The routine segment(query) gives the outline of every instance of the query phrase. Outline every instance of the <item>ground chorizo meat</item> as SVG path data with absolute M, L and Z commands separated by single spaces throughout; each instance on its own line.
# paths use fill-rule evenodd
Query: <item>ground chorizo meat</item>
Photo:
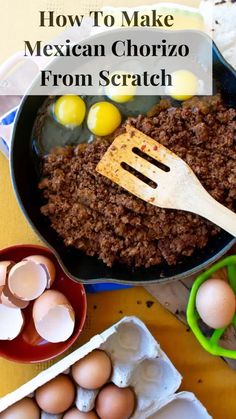
M 52 226 L 63 239 L 66 245 L 74 246 L 89 255 L 99 257 L 109 266 L 119 262 L 134 267 L 148 267 L 159 264 L 164 261 L 173 266 L 184 256 L 191 256 L 195 249 L 203 248 L 211 237 L 220 232 L 216 226 L 196 215 L 181 211 L 160 209 L 135 197 L 97 173 L 95 167 L 111 143 L 112 138 L 97 140 L 90 144 L 57 149 L 46 157 L 43 166 L 43 178 L 39 186 L 47 203 L 41 209 L 42 213 L 49 218 Z M 234 211 L 236 210 L 236 110 L 225 108 L 219 96 L 211 98 L 191 99 L 178 108 L 172 107 L 168 101 L 164 101 L 151 110 L 148 115 L 129 119 L 129 123 L 166 146 L 187 162 L 196 174 L 204 186 L 213 197 Z

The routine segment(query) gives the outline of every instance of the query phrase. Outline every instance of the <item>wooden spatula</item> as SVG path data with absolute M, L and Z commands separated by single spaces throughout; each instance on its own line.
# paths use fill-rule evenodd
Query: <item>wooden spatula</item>
M 100 173 L 136 196 L 149 203 L 162 208 L 177 209 L 191 212 L 199 215 L 211 221 L 236 237 L 236 214 L 231 211 L 216 201 L 203 187 L 189 166 L 180 158 L 162 145 L 131 126 L 127 125 L 125 133 L 118 136 L 114 141 L 98 164 L 96 170 Z

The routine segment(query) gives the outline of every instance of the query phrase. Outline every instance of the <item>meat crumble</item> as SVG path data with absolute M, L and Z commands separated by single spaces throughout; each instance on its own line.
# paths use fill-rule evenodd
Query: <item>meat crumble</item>
M 182 211 L 161 209 L 134 196 L 96 172 L 96 166 L 112 142 L 112 138 L 98 138 L 92 143 L 55 149 L 52 153 L 46 156 L 43 165 L 43 177 L 39 186 L 47 203 L 41 208 L 42 213 L 49 218 L 52 226 L 63 239 L 66 246 L 74 246 L 89 255 L 98 257 L 109 266 L 120 263 L 135 267 L 148 267 L 165 262 L 172 266 L 180 261 L 182 256 L 191 256 L 195 249 L 200 249 L 205 247 L 210 237 L 217 235 L 220 229 L 211 223 L 196 215 Z M 219 95 L 209 98 L 194 98 L 187 101 L 180 107 L 174 107 L 166 100 L 162 101 L 150 111 L 148 115 L 128 119 L 129 123 L 165 146 L 187 162 L 208 192 L 217 200 L 232 210 L 236 211 L 236 110 L 226 108 Z

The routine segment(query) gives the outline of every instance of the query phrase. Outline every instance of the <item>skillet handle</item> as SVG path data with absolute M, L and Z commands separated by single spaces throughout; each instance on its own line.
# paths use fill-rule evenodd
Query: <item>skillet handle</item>
M 5 157 L 9 158 L 10 147 L 11 143 L 12 132 L 15 118 L 17 111 L 18 108 L 14 108 L 5 115 L 1 117 L 0 122 L 0 152 L 2 152 L 5 156 Z
M 8 159 L 9 157 L 11 139 L 14 122 L 15 116 L 18 108 L 14 108 L 6 114 L 0 118 L 0 150 Z M 21 51 L 19 51 L 6 60 L 3 64 L 0 65 L 0 81 L 8 77 L 8 73 L 12 71 L 16 66 L 26 61 L 24 57 L 24 53 Z M 27 61 L 34 63 L 37 72 L 44 64 L 43 59 L 35 57 L 30 57 Z M 8 96 L 4 96 L 5 100 Z M 8 105 L 11 103 L 10 99 Z
M 5 78 L 8 74 L 10 72 L 18 65 L 22 63 L 27 61 L 28 62 L 34 63 L 36 68 L 38 69 L 44 66 L 45 64 L 45 60 L 41 57 L 32 57 L 28 58 L 24 57 L 24 52 L 22 51 L 18 51 L 8 58 L 5 62 L 0 65 L 0 78 L 1 80 Z
M 46 59 L 43 57 L 38 57 L 34 56 L 30 57 L 25 57 L 23 51 L 19 51 L 14 54 L 1 64 L 0 65 L 0 96 L 23 96 L 32 82 L 39 73 L 39 71 L 45 67 L 47 63 Z

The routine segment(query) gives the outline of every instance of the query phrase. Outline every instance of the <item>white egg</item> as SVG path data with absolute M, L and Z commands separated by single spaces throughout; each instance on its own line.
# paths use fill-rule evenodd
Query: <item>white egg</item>
M 202 320 L 210 327 L 215 329 L 222 328 L 228 326 L 231 322 L 235 313 L 236 304 L 235 295 L 232 289 L 228 283 L 222 280 L 218 279 L 209 279 L 202 284 L 199 288 L 196 298 L 196 307 L 199 314 Z

